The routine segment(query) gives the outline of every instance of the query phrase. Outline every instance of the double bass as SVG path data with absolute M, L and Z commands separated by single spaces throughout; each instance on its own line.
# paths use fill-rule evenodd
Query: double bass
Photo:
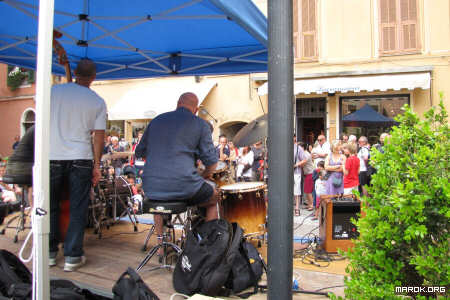
M 60 241 L 64 241 L 69 225 L 70 217 L 70 200 L 69 183 L 66 179 L 63 185 L 62 198 L 60 204 L 59 227 L 60 237 Z M 57 40 L 63 36 L 59 31 L 53 29 L 53 48 L 58 58 L 58 63 L 64 67 L 66 75 L 67 82 L 72 82 L 72 76 L 69 62 L 66 51 L 62 46 Z

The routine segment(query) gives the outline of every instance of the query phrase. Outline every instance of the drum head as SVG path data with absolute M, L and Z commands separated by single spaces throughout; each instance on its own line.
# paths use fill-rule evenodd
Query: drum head
M 219 188 L 224 192 L 231 193 L 248 192 L 260 190 L 266 188 L 266 184 L 263 182 L 240 182 L 236 183 L 222 186 Z
M 227 164 L 223 161 L 218 161 L 216 169 L 213 172 L 214 174 L 223 172 L 224 171 L 227 169 Z

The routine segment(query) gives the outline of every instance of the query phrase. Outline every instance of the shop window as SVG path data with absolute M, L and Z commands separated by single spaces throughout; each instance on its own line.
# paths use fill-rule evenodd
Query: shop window
M 294 58 L 298 60 L 309 60 L 317 58 L 318 54 L 317 47 L 317 6 L 317 0 L 293 0 L 293 32 L 294 54 Z
M 418 18 L 418 11 L 417 0 L 379 0 L 379 11 L 380 21 L 379 25 L 380 29 L 380 54 L 384 55 L 408 53 L 415 53 L 420 49 L 419 34 L 420 32 Z
M 395 95 L 393 96 L 377 96 L 355 97 L 341 97 L 341 125 L 342 131 L 341 133 L 352 134 L 358 137 L 363 135 L 366 136 L 371 144 L 377 143 L 381 133 L 390 131 L 390 128 L 395 124 L 394 117 L 403 112 L 401 109 L 404 104 L 409 104 L 409 95 Z

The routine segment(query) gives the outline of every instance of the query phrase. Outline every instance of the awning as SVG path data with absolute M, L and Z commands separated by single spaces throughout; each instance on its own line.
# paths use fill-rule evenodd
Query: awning
M 205 79 L 198 83 L 194 82 L 193 78 L 179 78 L 175 79 L 153 80 L 144 83 L 139 86 L 135 87 L 124 94 L 108 111 L 108 120 L 153 119 L 158 115 L 175 109 L 180 95 L 186 92 L 191 92 L 197 95 L 200 105 L 212 88 L 217 85 L 217 81 Z
M 338 92 L 342 93 L 367 91 L 368 92 L 393 90 L 397 91 L 403 89 L 413 90 L 417 88 L 426 89 L 430 89 L 430 73 L 399 74 L 368 76 L 337 77 L 327 78 L 294 80 L 294 94 L 309 94 L 314 93 L 318 94 L 327 93 L 334 93 Z M 266 95 L 268 92 L 268 84 L 267 82 L 258 88 L 258 95 Z

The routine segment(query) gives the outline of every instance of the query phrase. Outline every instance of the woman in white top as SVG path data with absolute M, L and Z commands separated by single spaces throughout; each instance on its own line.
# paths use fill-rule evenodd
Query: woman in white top
M 242 153 L 238 158 L 237 161 L 237 180 L 238 182 L 243 181 L 250 182 L 252 177 L 252 169 L 251 167 L 253 163 L 254 159 L 254 154 L 250 147 L 248 146 L 247 146 L 243 148 Z

